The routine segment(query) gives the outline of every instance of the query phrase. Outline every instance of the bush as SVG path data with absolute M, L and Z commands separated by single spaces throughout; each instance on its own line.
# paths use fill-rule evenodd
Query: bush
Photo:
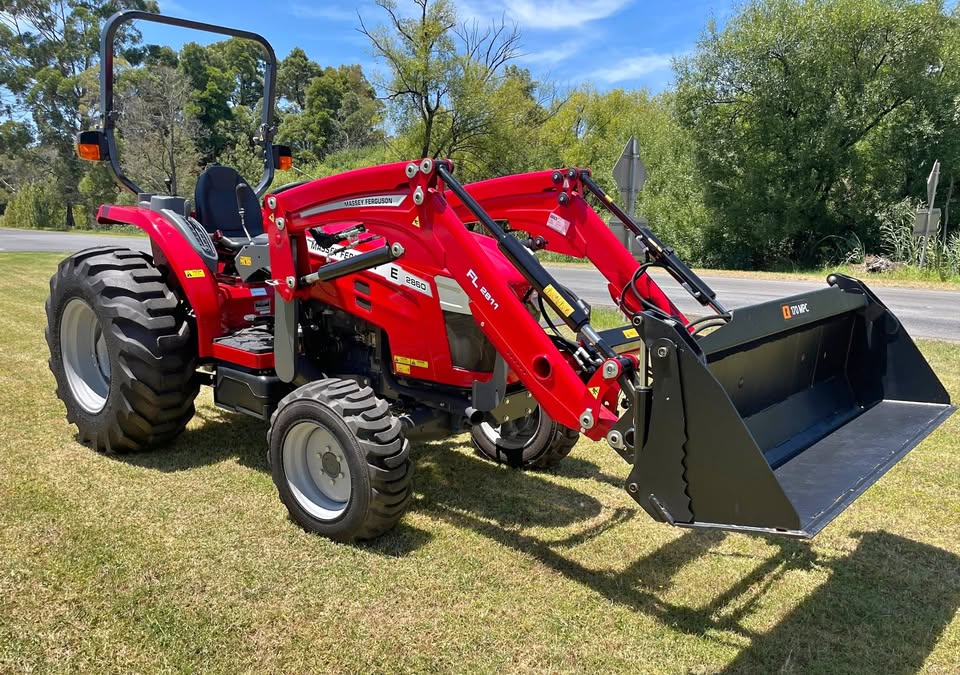
M 38 183 L 30 183 L 18 190 L 7 205 L 2 220 L 4 227 L 30 229 L 66 229 L 66 207 L 61 196 L 48 186 Z M 88 219 L 82 206 L 75 205 L 73 213 L 75 224 L 85 225 Z

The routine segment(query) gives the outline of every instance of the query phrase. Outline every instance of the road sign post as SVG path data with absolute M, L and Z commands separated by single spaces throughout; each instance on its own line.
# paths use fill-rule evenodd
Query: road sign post
M 927 209 L 923 215 L 924 228 L 922 233 L 923 239 L 920 258 L 920 268 L 924 266 L 926 250 L 929 238 L 931 221 L 934 216 L 936 221 L 934 233 L 939 225 L 939 220 L 940 214 L 939 209 L 934 209 L 934 204 L 940 173 L 940 164 L 939 160 L 935 160 L 932 170 L 928 177 L 927 183 L 928 193 Z M 917 227 L 916 221 L 914 230 L 916 233 Z

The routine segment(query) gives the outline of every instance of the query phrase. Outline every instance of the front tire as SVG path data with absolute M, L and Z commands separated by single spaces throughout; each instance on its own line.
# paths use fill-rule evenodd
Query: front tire
M 371 539 L 393 528 L 402 517 L 411 500 L 413 466 L 400 421 L 391 414 L 387 403 L 377 398 L 369 387 L 360 387 L 355 381 L 330 378 L 308 383 L 282 399 L 272 417 L 268 437 L 271 472 L 281 500 L 287 508 L 292 519 L 304 529 L 341 542 Z
M 555 466 L 568 455 L 579 439 L 579 433 L 552 420 L 538 406 L 531 415 L 502 424 L 496 427 L 485 422 L 475 426 L 471 430 L 472 439 L 478 455 L 486 459 L 524 469 L 547 469 Z
M 103 452 L 129 452 L 162 445 L 179 435 L 194 414 L 194 400 L 200 387 L 196 375 L 196 347 L 187 316 L 187 310 L 147 254 L 127 249 L 104 247 L 84 250 L 62 261 L 50 282 L 51 291 L 45 306 L 47 321 L 45 336 L 50 352 L 49 366 L 57 383 L 57 395 L 65 404 L 68 421 L 78 426 L 78 440 Z

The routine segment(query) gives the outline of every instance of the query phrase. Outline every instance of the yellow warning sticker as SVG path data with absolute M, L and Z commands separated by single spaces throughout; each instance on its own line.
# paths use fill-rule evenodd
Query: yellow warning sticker
M 206 276 L 205 269 L 193 269 L 191 270 L 185 270 L 184 273 L 185 277 L 189 279 L 196 278 L 202 278 Z
M 396 363 L 395 368 L 397 373 L 407 374 L 411 374 L 411 367 L 408 365 Z
M 420 228 L 420 220 L 418 215 L 417 217 L 415 217 L 411 224 L 415 227 Z
M 394 356 L 394 360 L 398 367 L 398 371 L 400 365 L 408 366 L 413 366 L 421 368 L 427 368 L 429 364 L 426 361 L 402 356 Z
M 268 215 L 268 220 L 272 223 L 276 222 L 275 221 L 275 215 L 272 213 L 270 213 L 269 217 Z
M 252 266 L 252 256 L 240 256 L 238 260 L 240 265 L 248 266 Z
M 544 288 L 544 293 L 551 302 L 564 316 L 568 317 L 574 312 L 574 308 L 563 297 L 551 283 Z
M 623 330 L 623 336 L 626 338 L 638 338 L 640 333 L 634 328 L 631 328 Z
M 600 391 L 600 387 L 590 387 L 589 390 L 590 394 L 594 397 L 598 396 Z

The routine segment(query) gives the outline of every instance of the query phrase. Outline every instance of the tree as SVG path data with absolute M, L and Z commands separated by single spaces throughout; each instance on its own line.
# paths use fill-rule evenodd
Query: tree
M 706 233 L 705 245 L 715 253 L 714 264 L 763 265 L 782 260 L 813 263 L 825 238 L 852 232 L 868 242 L 874 237 L 876 205 L 893 202 L 914 179 L 903 173 L 908 162 L 920 168 L 931 158 L 910 139 L 920 139 L 932 110 L 943 102 L 950 68 L 945 67 L 943 42 L 957 28 L 938 0 L 753 0 L 720 30 L 711 21 L 692 56 L 679 61 L 677 102 L 680 118 L 693 135 L 707 201 L 713 215 Z M 879 148 L 900 147 L 899 168 L 891 170 L 891 158 L 880 156 Z
M 29 119 L 33 139 L 52 152 L 54 160 L 47 165 L 49 179 L 54 181 L 65 202 L 63 210 L 67 226 L 73 226 L 73 205 L 78 198 L 78 185 L 84 170 L 74 151 L 75 135 L 89 124 L 81 104 L 87 95 L 91 80 L 90 73 L 97 64 L 100 28 L 103 21 L 119 9 L 138 9 L 157 11 L 157 4 L 152 0 L 7 0 L 0 15 L 0 88 L 6 92 L 4 115 L 15 120 Z M 136 62 L 142 54 L 135 49 L 140 37 L 136 30 L 128 26 L 117 33 L 116 48 L 129 61 Z
M 306 95 L 307 89 L 314 78 L 319 77 L 323 71 L 319 65 L 308 58 L 305 52 L 300 47 L 294 47 L 289 55 L 280 62 L 278 69 L 277 94 L 279 98 L 287 104 L 292 111 L 297 112 L 302 111 L 306 105 Z
M 637 214 L 647 219 L 654 230 L 687 260 L 698 262 L 702 253 L 702 228 L 707 219 L 702 190 L 698 182 L 691 134 L 677 122 L 672 94 L 652 96 L 645 91 L 615 89 L 603 93 L 584 87 L 575 91 L 541 126 L 537 138 L 541 149 L 540 166 L 590 166 L 596 179 L 611 196 L 619 194 L 611 172 L 630 136 L 637 136 L 641 158 L 648 171 L 648 178 L 635 205 Z
M 190 118 L 186 113 L 192 94 L 190 82 L 183 73 L 167 65 L 157 65 L 150 68 L 127 71 L 122 95 L 117 102 L 121 115 L 118 127 L 124 141 L 122 155 L 127 173 L 149 192 L 179 195 L 181 189 L 194 182 L 197 175 L 200 157 L 197 148 L 197 142 L 202 136 L 202 130 L 197 120 Z
M 502 84 L 504 66 L 517 55 L 520 36 L 516 26 L 509 26 L 502 20 L 482 30 L 475 24 L 458 26 L 455 8 L 449 0 L 413 0 L 419 9 L 416 16 L 408 18 L 401 15 L 394 0 L 377 0 L 377 4 L 387 13 L 388 24 L 368 29 L 361 19 L 361 32 L 370 39 L 375 52 L 386 64 L 390 71 L 390 77 L 381 84 L 398 129 L 411 139 L 421 157 L 456 154 L 463 144 L 490 133 L 492 122 L 491 111 L 483 105 L 489 95 Z
M 374 89 L 366 79 L 359 65 L 345 65 L 338 68 L 327 67 L 311 80 L 304 91 L 304 104 L 301 110 L 291 106 L 283 114 L 277 137 L 278 142 L 290 145 L 300 160 L 309 163 L 321 160 L 328 154 L 340 150 L 361 147 L 373 142 L 379 138 L 376 128 L 380 121 L 382 105 L 376 98 Z

